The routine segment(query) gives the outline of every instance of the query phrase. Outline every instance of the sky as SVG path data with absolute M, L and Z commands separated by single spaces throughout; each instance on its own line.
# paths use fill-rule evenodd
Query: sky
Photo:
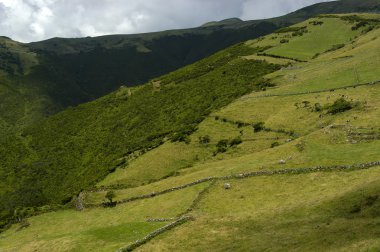
M 39 41 L 53 37 L 75 37 L 96 36 L 112 34 L 131 34 L 183 28 L 197 27 L 207 22 L 236 17 L 246 20 L 252 20 L 279 16 L 318 2 L 324 2 L 328 0 L 0 0 L 0 35 L 9 37 L 15 40 L 23 42 Z

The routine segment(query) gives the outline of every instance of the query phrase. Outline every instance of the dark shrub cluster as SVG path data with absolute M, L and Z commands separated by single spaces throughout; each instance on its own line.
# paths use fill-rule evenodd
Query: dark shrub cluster
M 265 125 L 264 127 L 265 123 L 263 122 L 259 122 L 254 124 L 253 125 L 254 132 L 259 132 L 265 129 Z
M 307 29 L 307 27 L 305 26 L 301 26 L 303 27 L 288 27 L 282 28 L 274 32 L 277 33 L 281 33 L 296 32 L 302 31 Z
M 325 23 L 322 21 L 311 21 L 308 23 L 315 26 L 319 25 L 323 25 Z
M 353 107 L 354 109 L 354 105 L 352 102 L 348 101 L 343 98 L 340 98 L 337 100 L 331 105 L 327 108 L 327 113 L 331 114 L 335 114 L 347 111 L 352 109 Z
M 325 51 L 326 53 L 329 52 L 335 51 L 344 47 L 346 45 L 344 44 L 338 44 L 334 45 L 329 49 Z

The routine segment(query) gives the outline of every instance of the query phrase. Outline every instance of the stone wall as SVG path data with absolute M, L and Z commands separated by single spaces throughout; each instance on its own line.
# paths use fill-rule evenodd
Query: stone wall
M 132 251 L 137 248 L 149 241 L 160 234 L 167 231 L 172 229 L 177 226 L 181 225 L 187 222 L 188 221 L 193 219 L 193 217 L 189 216 L 183 216 L 181 217 L 175 221 L 165 226 L 154 231 L 141 239 L 140 239 L 136 241 L 124 248 L 117 250 L 117 252 L 125 252 Z

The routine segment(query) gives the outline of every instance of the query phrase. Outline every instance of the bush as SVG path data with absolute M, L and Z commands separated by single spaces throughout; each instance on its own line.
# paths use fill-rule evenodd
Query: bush
M 214 155 L 215 155 L 219 153 L 223 153 L 227 151 L 228 147 L 229 141 L 225 139 L 221 140 L 217 143 L 216 147 L 217 147 L 216 153 L 215 151 Z
M 229 144 L 231 147 L 236 146 L 242 143 L 242 140 L 240 136 L 238 137 L 237 137 L 231 140 Z
M 323 109 L 322 105 L 319 103 L 315 103 L 314 106 L 313 111 L 318 112 L 322 111 Z
M 306 30 L 307 27 L 305 26 L 301 26 L 303 27 L 285 27 L 280 29 L 274 32 L 277 33 L 281 33 L 296 32 L 302 31 Z
M 267 90 L 265 89 L 269 87 L 273 87 L 276 85 L 267 81 L 264 82 L 260 82 L 257 86 L 260 90 L 265 91 Z
M 181 132 L 173 134 L 172 138 L 171 139 L 172 142 L 183 142 L 187 144 L 189 144 L 191 141 L 187 133 L 184 132 Z
M 309 24 L 311 24 L 315 26 L 319 25 L 323 25 L 325 23 L 322 21 L 310 21 Z
M 210 139 L 211 140 L 209 135 L 204 135 L 206 136 L 200 136 L 199 139 L 199 143 L 202 144 L 206 144 L 210 143 Z
M 331 114 L 335 114 L 343 112 L 351 109 L 354 107 L 352 103 L 348 101 L 343 98 L 339 98 L 339 99 L 335 101 L 332 105 L 328 107 L 328 109 L 327 113 Z
M 335 51 L 344 47 L 346 45 L 344 44 L 338 44 L 334 45 L 329 49 L 324 52 L 330 52 Z
M 310 102 L 308 101 L 302 101 L 303 107 L 305 108 L 309 108 L 310 106 Z
M 312 58 L 313 59 L 315 59 L 320 56 L 320 53 L 316 53 Z
M 353 31 L 360 29 L 362 27 L 364 27 L 369 24 L 367 21 L 361 21 L 359 22 L 351 28 Z
M 259 132 L 265 129 L 264 125 L 266 124 L 263 122 L 259 122 L 253 125 L 254 132 Z
M 108 191 L 105 196 L 105 198 L 109 200 L 110 204 L 111 203 L 113 202 L 113 198 L 116 196 L 114 192 L 115 191 L 110 190 L 112 191 Z
M 274 142 L 271 144 L 271 148 L 274 148 L 281 145 L 280 144 L 279 142 Z
M 282 44 L 287 43 L 290 41 L 287 39 L 281 39 L 280 42 Z

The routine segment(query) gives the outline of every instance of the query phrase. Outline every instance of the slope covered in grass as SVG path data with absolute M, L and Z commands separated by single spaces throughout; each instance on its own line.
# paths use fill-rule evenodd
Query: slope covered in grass
M 67 242 L 67 247 L 86 251 L 89 242 L 103 246 L 105 250 L 126 247 L 149 232 L 160 227 L 149 224 L 134 225 L 149 209 L 149 201 L 155 201 L 157 213 L 161 210 L 165 218 L 185 213 L 194 219 L 161 234 L 136 249 L 143 251 L 228 251 L 262 250 L 337 251 L 378 250 L 380 242 L 378 236 L 380 195 L 378 186 L 380 135 L 380 87 L 378 67 L 379 47 L 379 26 L 376 20 L 371 31 L 367 25 L 360 27 L 356 38 L 333 51 L 326 52 L 305 62 L 284 59 L 277 61 L 281 66 L 265 63 L 270 55 L 261 55 L 271 39 L 272 35 L 232 47 L 200 62 L 163 77 L 130 92 L 125 88 L 94 102 L 68 110 L 28 129 L 23 134 L 25 146 L 30 148 L 24 162 L 26 168 L 33 168 L 36 174 L 27 177 L 20 171 L 26 178 L 49 178 L 50 184 L 43 180 L 31 188 L 55 202 L 88 184 L 97 187 L 80 193 L 86 209 L 82 212 L 60 211 L 29 218 L 30 226 L 15 233 L 20 224 L 13 225 L 0 240 L 0 247 L 8 251 L 35 248 L 33 242 L 38 231 L 45 233 L 56 230 L 58 236 Z M 58 215 L 66 215 L 77 223 L 85 223 L 79 218 L 88 218 L 86 223 L 96 220 L 74 239 L 69 233 L 76 234 L 81 227 L 65 226 L 58 230 L 51 224 L 64 223 Z M 345 27 L 348 34 L 360 21 L 349 22 L 350 15 L 322 17 Z M 113 209 L 99 208 L 110 190 L 114 191 L 118 205 Z M 37 241 L 50 247 L 61 249 L 55 239 L 44 236 Z M 122 223 L 120 209 L 131 216 L 122 228 L 112 221 L 114 217 Z M 99 225 L 106 225 L 107 233 L 116 234 L 111 238 L 98 230 Z M 355 65 L 355 78 L 346 78 L 347 72 Z M 121 230 L 127 234 L 123 244 L 116 233 Z M 32 184 L 26 180 L 20 188 L 29 189 Z M 133 210 L 135 205 L 146 204 L 146 209 Z M 292 51 L 302 53 L 306 48 L 296 46 Z M 306 21 L 306 26 L 314 26 L 313 22 L 320 19 Z M 166 215 L 166 210 L 172 208 L 179 209 Z M 135 115 L 131 108 L 139 108 L 139 113 Z M 232 187 L 226 191 L 224 183 L 229 183 Z M 100 235 L 86 236 L 94 231 Z M 113 171 L 102 181 L 109 170 Z M 47 225 L 42 224 L 51 217 Z M 369 15 L 359 15 L 365 19 Z M 372 15 L 370 19 L 379 19 Z
M 196 129 L 197 124 L 213 111 L 226 105 L 236 98 L 254 90 L 263 82 L 262 76 L 275 70 L 279 67 L 265 62 L 249 61 L 239 57 L 261 50 L 260 48 L 249 48 L 243 44 L 239 44 L 197 63 L 157 79 L 136 89 L 123 88 L 96 101 L 69 109 L 46 120 L 26 128 L 17 141 L 9 141 L 0 147 L 0 151 L 6 158 L 1 160 L 2 172 L 2 187 L 7 188 L 1 191 L 4 209 L 10 209 L 18 204 L 32 206 L 50 202 L 69 201 L 73 194 L 95 183 L 125 161 L 125 157 L 137 151 L 143 152 L 160 145 L 166 138 L 175 141 L 185 141 L 188 135 Z
M 256 251 L 338 251 L 379 250 L 380 242 L 377 234 L 380 221 L 378 208 L 379 204 L 379 167 L 372 170 L 346 173 L 318 173 L 305 175 L 253 178 L 240 181 L 229 181 L 233 189 L 226 191 L 223 187 L 224 182 L 216 183 L 209 192 L 202 200 L 193 214 L 196 220 L 166 234 L 137 250 L 138 251 Z
M 121 205 L 114 208 L 110 208 L 106 209 L 102 208 L 90 209 L 80 212 L 73 210 L 66 210 L 58 212 L 44 214 L 31 219 L 29 228 L 20 230 L 20 226 L 15 226 L 1 235 L 0 245 L 1 251 L 29 251 L 33 250 L 44 251 L 84 251 L 114 251 L 122 247 L 127 243 L 130 243 L 159 228 L 167 224 L 170 221 L 162 222 L 147 222 L 148 219 L 173 218 L 183 213 L 191 204 L 198 194 L 206 185 L 200 185 L 196 187 L 187 189 L 184 191 L 165 195 L 157 198 L 145 200 L 126 205 Z M 172 204 L 167 204 L 167 202 L 172 202 Z M 164 201 L 165 207 L 162 206 Z
M 5 37 L 0 37 L 0 96 L 2 103 L 0 110 L 0 129 L 11 128 L 19 129 L 25 125 L 60 111 L 65 108 L 93 100 L 114 91 L 123 85 L 132 86 L 141 84 L 151 79 L 197 61 L 236 43 L 268 34 L 280 28 L 300 22 L 322 13 L 371 12 L 379 12 L 380 8 L 376 0 L 347 0 L 341 1 L 321 3 L 310 6 L 284 16 L 266 20 L 248 21 L 224 20 L 196 28 L 143 34 L 77 38 L 53 38 L 45 41 L 35 42 L 27 44 L 19 43 Z

